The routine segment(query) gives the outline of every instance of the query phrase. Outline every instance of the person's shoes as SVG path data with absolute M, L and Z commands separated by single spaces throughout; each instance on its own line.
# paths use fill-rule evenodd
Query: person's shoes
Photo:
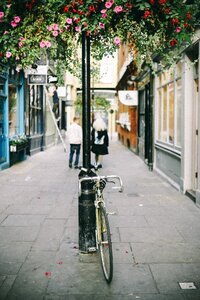
M 74 169 L 79 169 L 79 167 L 80 166 L 76 165 L 75 164 Z
M 72 164 L 70 162 L 69 164 L 69 168 L 72 168 Z
M 98 169 L 102 168 L 102 164 L 99 164 L 97 167 Z

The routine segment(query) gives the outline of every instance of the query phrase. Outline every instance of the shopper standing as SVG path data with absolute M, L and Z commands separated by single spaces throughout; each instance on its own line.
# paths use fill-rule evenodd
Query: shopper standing
M 107 155 L 109 152 L 108 153 L 109 140 L 106 125 L 102 118 L 99 118 L 94 121 L 92 131 L 92 146 L 91 150 L 95 155 L 95 168 L 96 170 L 103 167 L 102 166 L 103 155 Z
M 82 140 L 82 129 L 80 125 L 80 119 L 79 117 L 75 117 L 73 118 L 73 122 L 70 126 L 67 132 L 67 134 L 69 141 L 70 145 L 69 164 L 69 168 L 72 168 L 73 162 L 73 158 L 75 153 L 75 157 L 74 168 L 77 169 L 78 169 L 79 159 L 81 146 Z

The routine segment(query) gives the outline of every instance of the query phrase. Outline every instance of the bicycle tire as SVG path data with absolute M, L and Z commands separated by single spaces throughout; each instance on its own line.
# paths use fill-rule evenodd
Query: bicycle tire
M 99 249 L 101 261 L 102 268 L 104 276 L 108 284 L 112 281 L 113 275 L 113 261 L 112 244 L 111 239 L 110 228 L 107 214 L 105 209 L 100 203 L 99 210 L 99 223 L 101 234 L 100 234 Z

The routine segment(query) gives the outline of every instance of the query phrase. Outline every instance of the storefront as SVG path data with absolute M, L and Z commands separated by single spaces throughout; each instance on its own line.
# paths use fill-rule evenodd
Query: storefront
M 138 75 L 136 79 L 138 91 L 138 154 L 145 162 L 149 167 L 151 171 L 153 168 L 153 85 L 154 79 L 152 74 L 150 68 L 144 67 L 142 72 Z
M 1 65 L 0 80 L 0 169 L 4 169 L 10 166 L 10 158 L 12 154 L 10 152 L 10 145 L 12 141 L 16 141 L 20 142 L 20 137 L 24 136 L 24 76 L 23 72 L 16 72 L 15 68 L 11 68 L 7 69 L 5 66 Z M 20 160 L 24 159 L 26 152 L 20 154 Z

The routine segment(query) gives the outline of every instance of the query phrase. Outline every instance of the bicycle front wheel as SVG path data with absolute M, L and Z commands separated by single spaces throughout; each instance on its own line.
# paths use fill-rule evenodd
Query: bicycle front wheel
M 100 235 L 99 246 L 101 261 L 103 271 L 105 279 L 106 279 L 107 283 L 110 283 L 112 281 L 113 273 L 113 260 L 112 247 L 110 229 L 108 218 L 105 208 L 101 205 L 100 204 L 99 211 L 99 217 Z

